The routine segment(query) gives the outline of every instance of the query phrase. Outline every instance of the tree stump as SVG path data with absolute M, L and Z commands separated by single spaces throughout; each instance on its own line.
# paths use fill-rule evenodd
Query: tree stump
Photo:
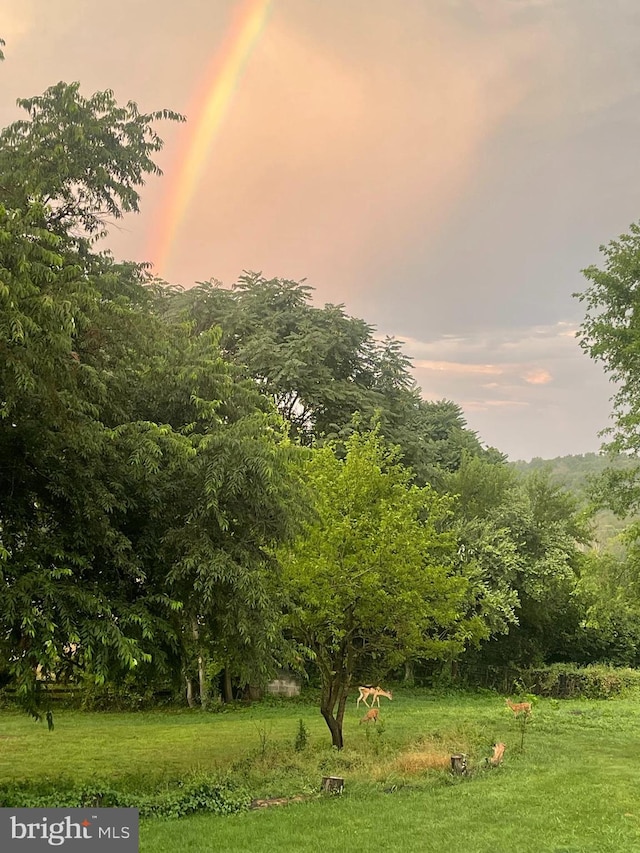
M 344 787 L 344 777 L 326 776 L 322 778 L 321 791 L 333 794 L 342 794 Z
M 452 773 L 458 775 L 462 775 L 466 774 L 467 770 L 467 756 L 464 754 L 456 754 L 451 756 L 451 765 Z

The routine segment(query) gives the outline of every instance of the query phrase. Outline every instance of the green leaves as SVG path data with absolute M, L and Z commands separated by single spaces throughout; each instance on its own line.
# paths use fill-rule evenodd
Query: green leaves
M 363 436 L 355 433 L 347 440 L 343 459 L 330 444 L 311 454 L 304 474 L 314 497 L 315 517 L 294 544 L 279 551 L 284 574 L 284 585 L 289 603 L 287 625 L 294 638 L 314 654 L 319 666 L 326 695 L 332 694 L 335 703 L 356 673 L 373 673 L 376 678 L 408 659 L 439 657 L 459 647 L 458 635 L 468 583 L 452 569 L 457 546 L 451 534 L 441 529 L 451 509 L 450 501 L 429 489 L 409 485 L 410 473 L 397 464 L 376 433 Z
M 342 747 L 342 716 L 349 687 L 356 677 L 374 683 L 407 661 L 454 658 L 471 642 L 487 634 L 486 622 L 477 616 L 475 607 L 479 597 L 474 578 L 460 570 L 456 537 L 452 527 L 453 500 L 429 488 L 411 485 L 411 473 L 397 462 L 397 455 L 389 451 L 377 432 L 364 435 L 353 433 L 341 448 L 329 444 L 311 452 L 304 473 L 314 499 L 315 513 L 293 545 L 279 549 L 287 605 L 285 625 L 289 633 L 319 669 L 322 683 L 322 713 L 330 729 L 334 745 Z
M 89 236 L 103 231 L 108 218 L 119 219 L 124 213 L 138 210 L 139 202 L 138 188 L 144 183 L 145 175 L 161 173 L 151 156 L 162 148 L 162 141 L 153 128 L 153 123 L 161 120 L 184 121 L 179 114 L 166 110 L 142 114 L 133 102 L 119 107 L 111 91 L 98 92 L 89 98 L 81 96 L 78 83 L 67 84 L 61 82 L 47 90 L 42 96 L 20 99 L 17 104 L 28 113 L 29 119 L 15 122 L 0 133 L 0 167 L 2 198 L 8 206 L 25 210 L 30 201 L 38 200 L 47 206 L 42 221 L 47 228 L 62 234 L 78 228 Z
M 593 358 L 603 364 L 605 370 L 619 386 L 613 398 L 616 426 L 605 432 L 615 437 L 610 449 L 636 452 L 640 449 L 640 396 L 638 392 L 638 378 L 640 374 L 640 362 L 638 342 L 640 338 L 640 224 L 633 223 L 628 233 L 600 248 L 605 260 L 602 269 L 594 265 L 584 270 L 583 274 L 589 283 L 585 291 L 575 295 L 586 307 L 586 315 L 579 332 L 580 346 Z

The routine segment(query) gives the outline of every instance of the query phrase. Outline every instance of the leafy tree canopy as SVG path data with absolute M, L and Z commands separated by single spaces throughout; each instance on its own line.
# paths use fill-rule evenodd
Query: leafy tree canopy
M 410 372 L 410 359 L 403 354 L 400 342 L 392 338 L 376 339 L 373 328 L 361 320 L 347 315 L 341 305 L 314 306 L 311 302 L 312 288 L 302 283 L 279 279 L 268 280 L 256 273 L 246 273 L 230 291 L 214 280 L 185 291 L 175 288 L 164 291 L 157 310 L 164 316 L 190 319 L 198 330 L 221 326 L 223 351 L 274 400 L 280 412 L 291 423 L 294 436 L 304 444 L 347 438 L 353 430 L 378 424 L 383 437 L 401 449 L 403 463 L 413 468 L 417 483 L 440 483 L 442 471 L 457 469 L 464 453 L 485 454 L 475 433 L 467 429 L 461 409 L 450 401 L 424 402 Z
M 342 725 L 347 696 L 354 677 L 377 679 L 409 658 L 440 658 L 463 648 L 471 624 L 465 618 L 469 589 L 467 579 L 454 571 L 456 544 L 453 535 L 445 529 L 451 501 L 429 489 L 409 485 L 409 472 L 398 464 L 377 434 L 362 435 L 355 433 L 346 441 L 346 453 L 342 458 L 330 444 L 312 453 L 305 473 L 315 499 L 316 517 L 292 546 L 278 552 L 283 566 L 285 591 L 289 603 L 287 625 L 293 637 L 316 662 L 322 681 L 321 711 L 337 748 L 343 746 Z
M 296 483 L 283 424 L 266 398 L 223 359 L 216 332 L 197 334 L 187 325 L 167 325 L 151 311 L 155 299 L 142 266 L 116 263 L 107 253 L 95 254 L 85 236 L 97 233 L 106 219 L 138 208 L 137 190 L 146 175 L 157 170 L 150 157 L 161 145 L 150 123 L 172 113 L 141 114 L 133 103 L 120 109 L 109 92 L 84 99 L 76 86 L 57 85 L 40 97 L 23 102 L 31 120 L 15 123 L 0 136 L 0 645 L 24 704 L 37 715 L 38 679 L 81 667 L 98 680 L 153 660 L 155 666 L 184 664 L 184 635 L 199 624 L 200 658 L 223 637 L 225 659 L 245 657 L 246 669 L 269 665 L 276 617 L 270 596 L 277 593 L 270 551 L 288 535 L 300 500 L 291 492 Z
M 589 283 L 585 291 L 576 295 L 586 307 L 586 315 L 579 333 L 581 346 L 591 357 L 600 362 L 613 381 L 619 386 L 613 398 L 615 425 L 609 432 L 613 437 L 612 447 L 616 450 L 637 452 L 640 447 L 640 396 L 636 390 L 640 372 L 640 358 L 638 345 L 640 297 L 640 223 L 630 225 L 630 232 L 600 248 L 604 258 L 603 269 L 593 265 L 582 272 Z
M 89 98 L 81 96 L 78 83 L 69 84 L 60 82 L 46 91 L 42 96 L 20 99 L 17 103 L 28 113 L 28 118 L 14 122 L 0 133 L 0 197 L 6 207 L 25 210 L 30 201 L 41 201 L 44 205 L 43 225 L 59 233 L 76 233 L 91 235 L 103 232 L 108 220 L 118 219 L 125 213 L 139 210 L 139 187 L 144 183 L 145 175 L 162 173 L 152 158 L 163 146 L 152 124 L 161 119 L 182 120 L 182 116 L 167 109 L 143 114 L 132 101 L 123 107 L 118 105 L 111 91 L 98 92 Z
M 491 629 L 492 638 L 474 658 L 503 664 L 539 662 L 557 651 L 561 644 L 560 635 L 577 629 L 581 617 L 575 608 L 573 598 L 583 559 L 583 548 L 591 538 L 586 514 L 579 511 L 575 497 L 553 482 L 548 470 L 538 470 L 527 476 L 519 476 L 511 466 L 490 464 L 486 460 L 466 458 L 458 471 L 448 477 L 447 486 L 457 496 L 455 528 L 463 549 L 462 556 L 470 575 L 478 585 L 478 604 Z

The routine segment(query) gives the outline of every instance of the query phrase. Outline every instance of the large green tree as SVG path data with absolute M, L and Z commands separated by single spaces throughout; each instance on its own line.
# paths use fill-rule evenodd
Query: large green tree
M 578 510 L 574 496 L 552 481 L 548 471 L 535 471 L 524 478 L 509 466 L 475 458 L 466 458 L 457 472 L 448 477 L 447 486 L 457 497 L 454 526 L 462 546 L 462 558 L 478 586 L 478 605 L 490 629 L 491 638 L 478 653 L 467 657 L 476 663 L 522 664 L 541 663 L 560 655 L 569 635 L 575 634 L 585 613 L 581 611 L 575 594 L 583 558 L 583 549 L 590 539 L 585 515 Z
M 614 384 L 613 407 L 614 425 L 604 432 L 610 437 L 609 449 L 637 456 L 640 449 L 640 394 L 639 390 L 640 370 L 640 224 L 633 223 L 629 232 L 601 247 L 604 262 L 601 268 L 593 264 L 582 272 L 589 283 L 584 291 L 576 295 L 585 306 L 586 312 L 579 334 L 581 347 L 595 360 L 599 362 Z M 637 486 L 637 469 L 618 472 L 611 477 L 611 495 L 617 497 L 616 509 L 636 512 L 640 504 L 640 490 Z
M 334 747 L 343 747 L 343 722 L 348 694 L 354 678 L 379 679 L 409 659 L 438 658 L 460 651 L 471 626 L 467 608 L 469 591 L 468 579 L 455 572 L 456 541 L 445 528 L 451 502 L 430 489 L 410 485 L 410 473 L 397 462 L 377 434 L 354 434 L 347 440 L 344 458 L 330 445 L 312 452 L 305 473 L 314 496 L 316 515 L 293 545 L 279 551 L 284 574 L 285 593 L 289 603 L 286 623 L 293 638 L 318 666 L 322 684 L 320 709 L 330 731 Z
M 345 440 L 355 428 L 354 415 L 358 413 L 357 424 L 371 426 L 376 422 L 384 438 L 400 448 L 404 464 L 413 468 L 418 483 L 440 484 L 443 472 L 457 469 L 464 453 L 486 455 L 476 435 L 467 428 L 461 409 L 450 401 L 424 402 L 412 376 L 410 359 L 403 353 L 401 343 L 393 338 L 377 339 L 373 328 L 362 320 L 347 315 L 342 305 L 315 306 L 312 302 L 313 289 L 303 283 L 279 279 L 268 280 L 258 273 L 245 273 L 231 290 L 212 280 L 185 291 L 175 288 L 163 290 L 157 309 L 162 316 L 188 318 L 198 330 L 221 326 L 223 351 L 274 400 L 278 408 L 291 425 L 294 438 L 306 445 L 337 438 Z
M 589 623 L 612 640 L 610 657 L 615 657 L 618 653 L 628 660 L 636 660 L 638 642 L 635 630 L 638 611 L 638 579 L 640 528 L 637 519 L 640 508 L 640 380 L 640 223 L 632 223 L 628 232 L 600 247 L 602 263 L 582 270 L 588 286 L 576 295 L 585 307 L 585 317 L 579 333 L 580 343 L 584 351 L 602 365 L 613 384 L 613 425 L 602 432 L 607 438 L 606 450 L 624 454 L 627 464 L 612 466 L 591 489 L 598 506 L 611 508 L 621 518 L 631 518 L 624 536 L 624 548 L 617 554 L 591 555 L 581 588 L 589 604 Z M 628 642 L 620 642 L 626 635 Z
M 167 112 L 142 115 L 133 104 L 118 108 L 109 92 L 83 99 L 77 86 L 61 84 L 23 103 L 30 117 L 0 133 L 0 642 L 8 669 L 26 706 L 36 714 L 39 679 L 80 667 L 99 681 L 147 662 L 185 667 L 185 650 L 194 648 L 204 667 L 210 649 L 220 650 L 224 663 L 244 672 L 267 667 L 275 646 L 273 548 L 288 535 L 294 501 L 286 433 L 270 402 L 223 359 L 216 333 L 198 333 L 189 325 L 167 324 L 151 310 L 157 300 L 142 266 L 115 262 L 108 253 L 96 252 L 93 239 L 107 220 L 138 207 L 138 190 L 146 174 L 158 171 L 149 157 L 161 144 L 150 123 Z

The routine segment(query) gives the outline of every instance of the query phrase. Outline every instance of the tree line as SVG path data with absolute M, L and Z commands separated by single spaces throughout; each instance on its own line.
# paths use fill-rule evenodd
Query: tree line
M 213 690 L 230 699 L 243 685 L 262 684 L 282 665 L 318 680 L 323 714 L 335 745 L 341 747 L 346 698 L 356 682 L 410 674 L 422 664 L 449 668 L 458 662 L 526 664 L 556 660 L 638 662 L 633 546 L 616 558 L 590 551 L 589 514 L 543 470 L 522 476 L 497 449 L 484 447 L 453 401 L 424 402 L 399 340 L 378 338 L 373 328 L 338 305 L 316 306 L 306 284 L 246 272 L 229 290 L 212 279 L 185 290 L 155 279 L 147 265 L 119 261 L 99 245 L 112 221 L 137 210 L 145 177 L 160 172 L 152 157 L 162 147 L 156 124 L 184 118 L 168 110 L 143 114 L 133 102 L 120 107 L 109 90 L 85 99 L 77 84 L 58 83 L 40 96 L 19 101 L 27 116 L 0 132 L 0 674 L 34 717 L 46 710 L 46 685 L 55 680 L 93 686 L 125 682 L 134 690 L 169 684 L 191 704 L 208 705 Z M 597 321 L 587 319 L 584 334 L 596 357 L 604 358 Z M 622 417 L 621 447 L 632 449 L 635 409 Z M 628 405 L 632 391 L 623 387 L 619 405 Z M 622 495 L 619 481 L 606 494 Z

